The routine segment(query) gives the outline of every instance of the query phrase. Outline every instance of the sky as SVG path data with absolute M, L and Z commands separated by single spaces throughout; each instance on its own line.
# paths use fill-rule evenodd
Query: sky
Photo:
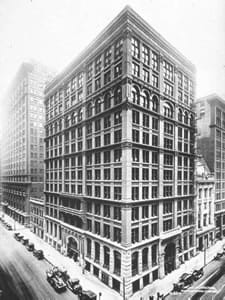
M 0 99 L 4 94 L 22 62 L 31 59 L 37 60 L 59 72 L 71 62 L 96 36 L 102 30 L 107 26 L 110 21 L 118 15 L 125 5 L 129 5 L 144 19 L 167 40 L 174 46 L 196 66 L 197 74 L 197 98 L 212 93 L 216 93 L 225 98 L 225 0 L 115 0 L 111 1 L 93 0 L 0 0 Z

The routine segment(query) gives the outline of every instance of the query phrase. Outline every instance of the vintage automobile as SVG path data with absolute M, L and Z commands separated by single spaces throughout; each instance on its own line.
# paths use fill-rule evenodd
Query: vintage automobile
M 188 285 L 191 285 L 193 282 L 193 278 L 192 274 L 188 273 L 184 273 L 179 279 L 179 283 L 184 283 L 184 287 Z
M 44 259 L 44 254 L 42 250 L 34 250 L 33 253 L 34 256 L 37 257 L 38 260 Z
M 22 240 L 24 236 L 20 234 L 17 236 L 17 241 L 21 241 Z
M 34 244 L 30 242 L 26 245 L 27 250 L 30 251 L 34 251 Z
M 214 258 L 214 260 L 218 260 L 222 257 L 224 253 L 222 252 L 218 252 Z
M 201 278 L 204 274 L 203 267 L 197 270 L 194 270 L 192 274 L 192 276 L 195 281 Z
M 62 279 L 55 274 L 53 270 L 49 270 L 47 271 L 46 272 L 47 280 L 51 285 L 57 292 L 62 292 L 66 290 L 66 285 Z
M 85 291 L 83 291 L 80 297 L 80 300 L 97 300 L 97 295 L 93 292 L 89 290 Z
M 173 284 L 173 288 L 172 292 L 182 292 L 182 291 L 184 288 L 184 283 L 182 282 L 177 282 L 179 283 L 175 283 Z
M 22 240 L 22 244 L 26 246 L 29 242 L 29 239 L 25 237 L 23 237 Z
M 12 229 L 12 226 L 9 224 L 6 225 L 6 226 L 9 231 L 13 230 Z
M 82 294 L 82 286 L 80 284 L 79 279 L 75 278 L 71 278 L 73 279 L 68 279 L 66 282 L 68 288 L 74 293 L 80 295 Z
M 56 267 L 53 267 L 52 271 L 65 282 L 70 279 L 70 277 L 67 272 L 67 271 L 64 267 L 60 267 L 54 266 Z
M 20 234 L 21 233 L 16 232 L 15 234 L 14 232 L 14 237 L 17 241 L 17 239 Z

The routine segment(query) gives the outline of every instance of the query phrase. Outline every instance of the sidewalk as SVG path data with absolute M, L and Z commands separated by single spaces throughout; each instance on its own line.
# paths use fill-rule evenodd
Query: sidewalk
M 14 224 L 16 227 L 16 231 L 18 231 L 29 238 L 35 245 L 37 249 L 39 248 L 43 250 L 46 258 L 51 264 L 58 266 L 63 266 L 67 269 L 68 273 L 71 277 L 79 278 L 82 285 L 84 289 L 89 289 L 96 293 L 98 296 L 100 291 L 102 294 L 101 299 L 104 300 L 122 300 L 122 298 L 117 292 L 110 288 L 105 285 L 91 274 L 88 272 L 82 275 L 82 270 L 78 263 L 76 263 L 71 259 L 64 256 L 51 246 L 31 232 L 29 228 L 26 228 L 22 225 L 16 222 L 11 218 L 5 214 L 4 217 L 12 226 L 14 229 Z M 136 292 L 130 299 L 133 300 L 149 300 L 149 296 L 153 296 L 154 294 L 156 300 L 157 291 L 161 294 L 167 295 L 173 288 L 173 283 L 178 282 L 179 278 L 183 273 L 187 272 L 187 273 L 191 272 L 195 269 L 201 268 L 204 264 L 204 252 L 202 252 L 190 260 L 180 266 L 180 268 L 175 270 L 164 278 L 155 281 L 140 291 Z M 219 241 L 209 248 L 206 252 L 206 265 L 210 262 L 216 254 L 218 252 L 223 248 L 224 241 Z
M 85 272 L 85 274 L 82 274 L 82 270 L 78 263 L 76 263 L 68 257 L 64 256 L 51 246 L 38 237 L 33 233 L 31 232 L 29 228 L 26 228 L 22 225 L 16 222 L 5 214 L 4 219 L 10 223 L 14 230 L 14 224 L 17 232 L 19 232 L 28 238 L 32 242 L 34 243 L 36 249 L 42 249 L 44 253 L 46 260 L 52 265 L 61 267 L 62 265 L 67 270 L 70 277 L 79 279 L 82 286 L 84 290 L 91 290 L 96 293 L 99 300 L 99 291 L 102 295 L 100 300 L 121 300 L 122 298 L 117 292 L 112 289 L 108 287 L 88 272 Z
M 150 285 L 145 287 L 144 289 L 134 294 L 131 298 L 133 300 L 140 300 L 142 297 L 142 300 L 149 300 L 149 295 L 154 295 L 156 300 L 157 291 L 165 296 L 173 289 L 173 283 L 174 283 L 178 282 L 179 278 L 183 273 L 187 273 L 191 272 L 195 269 L 199 269 L 204 266 L 204 252 L 202 252 L 197 255 L 188 261 L 184 264 L 181 265 L 179 269 L 174 270 L 172 273 L 168 274 L 165 278 L 157 280 Z M 216 254 L 218 252 L 223 249 L 222 248 L 224 243 L 224 241 L 218 241 L 218 242 L 206 250 L 206 264 L 208 264 L 213 258 Z

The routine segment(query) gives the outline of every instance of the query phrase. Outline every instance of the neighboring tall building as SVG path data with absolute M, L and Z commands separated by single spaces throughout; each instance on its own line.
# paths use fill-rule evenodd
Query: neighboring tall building
M 44 166 L 44 124 L 45 120 L 44 105 L 44 89 L 46 84 L 50 79 L 49 72 L 43 67 L 36 63 L 23 63 L 17 73 L 4 99 L 6 108 L 5 115 L 5 119 L 2 144 L 2 166 L 3 170 L 2 179 L 2 186 L 4 211 L 16 220 L 24 224 L 29 224 L 29 197 L 34 197 L 43 198 Z
M 225 234 L 225 100 L 214 94 L 198 99 L 195 104 L 195 108 L 197 119 L 197 128 L 198 132 L 197 139 L 197 146 L 199 153 L 201 153 L 206 161 L 211 173 L 215 173 L 215 210 L 216 232 L 216 238 L 222 238 Z
M 192 109 L 195 67 L 130 8 L 126 7 L 93 42 L 82 52 L 80 56 L 46 87 L 46 149 L 45 162 L 46 166 L 45 205 L 46 230 L 45 240 L 58 249 L 79 260 L 82 266 L 108 285 L 127 297 L 157 279 L 163 277 L 195 254 L 194 183 L 194 113 Z
M 44 237 L 44 203 L 43 199 L 34 198 L 30 198 L 30 225 L 31 231 L 41 238 L 43 239 Z
M 215 228 L 214 215 L 215 185 L 215 181 L 214 177 L 211 173 L 203 157 L 199 155 L 196 159 L 195 179 L 196 187 L 196 195 L 197 199 L 196 204 L 196 211 L 197 237 L 196 242 L 197 246 L 197 250 L 201 251 L 206 249 L 214 243 L 215 237 Z

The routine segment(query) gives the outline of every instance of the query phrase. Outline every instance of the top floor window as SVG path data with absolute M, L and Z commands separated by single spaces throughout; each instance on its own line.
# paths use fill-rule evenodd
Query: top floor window
M 122 56 L 123 48 L 123 40 L 121 37 L 120 39 L 116 41 L 114 51 L 115 51 L 114 53 L 115 59 L 116 59 Z
M 97 57 L 95 61 L 95 74 L 99 73 L 101 70 L 101 64 L 102 60 L 101 59 L 101 55 Z
M 154 70 L 158 71 L 159 67 L 159 57 L 157 53 L 153 51 L 152 52 L 152 66 L 153 70 Z
M 110 66 L 111 60 L 111 54 L 112 56 L 111 46 L 107 49 L 106 50 L 104 54 L 104 65 L 106 68 L 109 64 Z
M 142 59 L 143 63 L 149 65 L 150 61 L 149 48 L 147 46 L 143 45 L 142 46 Z
M 131 40 L 131 48 L 132 56 L 136 58 L 140 58 L 140 48 L 139 41 L 135 38 L 133 37 Z

